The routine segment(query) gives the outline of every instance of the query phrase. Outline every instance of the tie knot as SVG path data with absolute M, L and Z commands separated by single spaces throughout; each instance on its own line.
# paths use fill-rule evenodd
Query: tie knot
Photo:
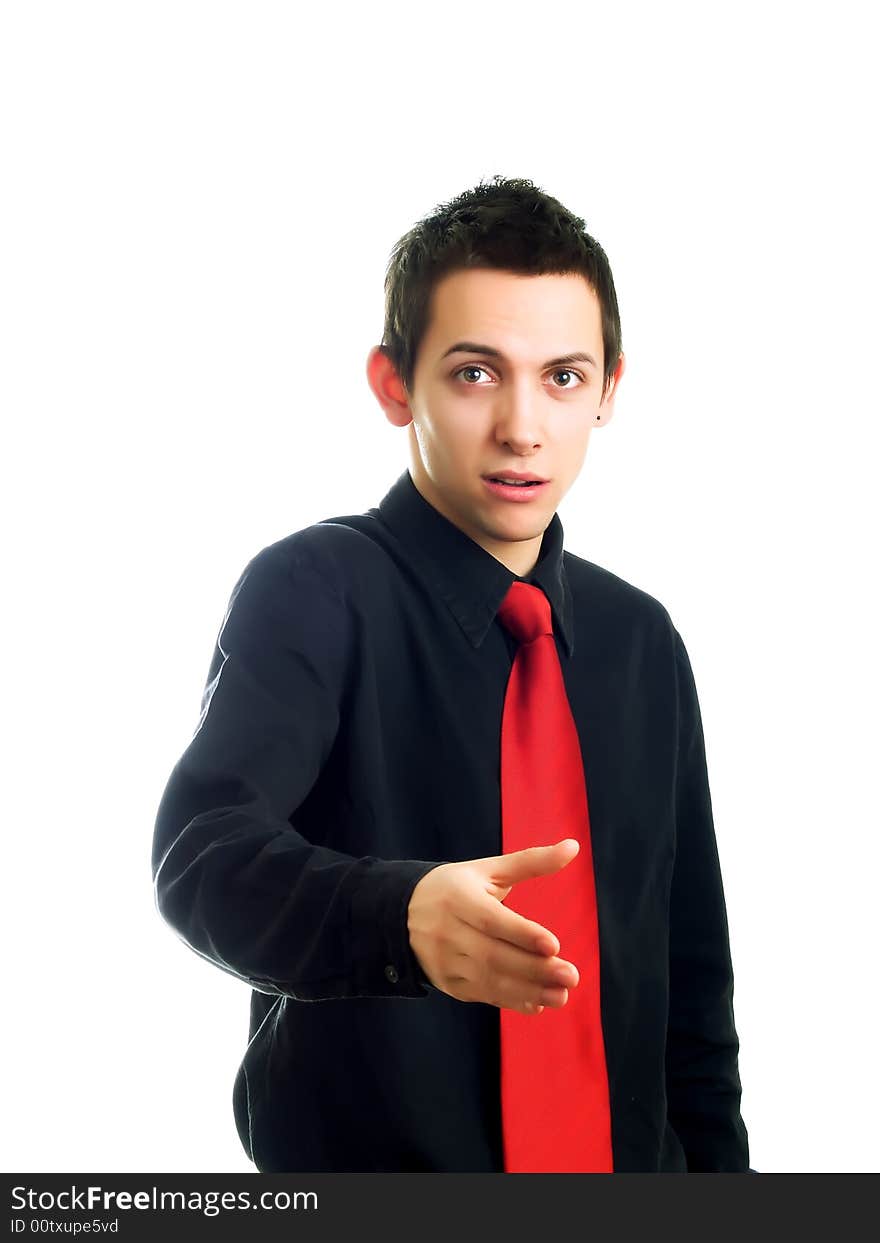
M 543 634 L 553 634 L 550 603 L 548 598 L 538 586 L 519 581 L 513 581 L 498 610 L 498 618 L 507 630 L 521 643 L 531 642 Z

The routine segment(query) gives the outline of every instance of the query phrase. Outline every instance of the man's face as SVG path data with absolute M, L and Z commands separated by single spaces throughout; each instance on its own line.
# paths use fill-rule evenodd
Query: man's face
M 412 394 L 398 387 L 405 405 L 392 421 L 409 424 L 413 482 L 425 498 L 480 545 L 520 575 L 528 572 L 536 562 L 544 530 L 582 467 L 591 430 L 608 421 L 623 362 L 604 402 L 600 403 L 604 364 L 600 303 L 582 275 L 527 276 L 489 269 L 471 269 L 446 275 L 433 291 L 430 321 L 418 352 Z M 496 488 L 487 480 L 510 471 L 537 476 L 548 482 L 532 487 Z M 553 362 L 571 353 L 590 355 L 589 359 Z M 460 349 L 463 342 L 479 348 Z

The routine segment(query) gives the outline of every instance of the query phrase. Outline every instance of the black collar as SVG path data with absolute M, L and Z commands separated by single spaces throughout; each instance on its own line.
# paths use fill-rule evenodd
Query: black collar
M 512 582 L 518 580 L 533 582 L 542 588 L 551 603 L 554 631 L 560 636 L 568 657 L 573 653 L 574 637 L 572 601 L 563 565 L 563 527 L 556 512 L 544 533 L 538 561 L 528 577 L 518 576 L 437 510 L 417 489 L 410 472 L 406 469 L 372 512 L 386 525 L 410 554 L 428 585 L 444 600 L 466 635 L 476 648 L 482 643 Z

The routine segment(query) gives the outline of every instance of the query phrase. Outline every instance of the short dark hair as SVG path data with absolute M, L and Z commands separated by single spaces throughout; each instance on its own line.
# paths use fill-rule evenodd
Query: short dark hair
M 385 320 L 381 349 L 393 364 L 408 392 L 412 393 L 417 352 L 426 331 L 433 289 L 442 277 L 459 270 L 482 267 L 529 275 L 554 274 L 582 274 L 600 302 L 604 353 L 603 399 L 621 354 L 620 316 L 612 273 L 605 251 L 586 231 L 585 222 L 526 178 L 493 177 L 491 184 L 483 182 L 437 207 L 398 240 L 392 251 L 385 274 Z

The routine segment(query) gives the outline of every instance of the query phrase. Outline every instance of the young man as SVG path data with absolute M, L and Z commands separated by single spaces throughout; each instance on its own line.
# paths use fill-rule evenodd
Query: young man
M 565 550 L 557 507 L 580 472 L 591 431 L 608 424 L 624 368 L 617 301 L 607 257 L 579 219 L 527 181 L 494 179 L 442 206 L 399 241 L 387 270 L 385 339 L 368 356 L 367 379 L 388 420 L 408 430 L 411 463 L 375 509 L 322 521 L 261 549 L 238 578 L 217 640 L 195 735 L 170 776 L 156 819 L 152 863 L 158 909 L 191 948 L 251 987 L 250 1041 L 234 1085 L 235 1120 L 248 1157 L 264 1172 L 495 1171 L 531 1169 L 528 1144 L 550 1143 L 556 1124 L 580 1127 L 588 1143 L 607 1125 L 607 1154 L 593 1162 L 558 1145 L 549 1168 L 625 1172 L 748 1171 L 728 935 L 696 691 L 685 647 L 663 604 L 606 570 Z M 505 846 L 514 806 L 502 753 L 518 729 L 540 728 L 527 711 L 503 738 L 502 721 L 521 638 L 507 627 L 506 601 L 527 592 L 547 607 L 549 654 L 582 755 L 570 777 L 587 784 L 589 820 L 563 820 L 549 807 L 557 789 L 543 790 L 525 847 Z M 564 945 L 589 923 L 586 897 L 564 937 L 554 928 L 553 899 L 578 854 L 588 860 L 598 938 L 596 963 L 566 959 Z M 514 1159 L 506 1042 L 513 1026 L 531 1043 L 518 1089 L 545 1109 L 543 1125 L 522 1126 L 526 1156 Z M 579 1001 L 590 994 L 597 1007 L 561 1071 L 554 1040 Z M 530 920 L 516 901 L 529 887 L 550 899 L 548 920 Z M 586 1095 L 585 1044 L 605 1052 L 589 1073 L 606 1097 Z M 537 477 L 538 485 L 492 482 L 513 475 Z M 535 691 L 540 708 L 551 699 L 549 680 Z

